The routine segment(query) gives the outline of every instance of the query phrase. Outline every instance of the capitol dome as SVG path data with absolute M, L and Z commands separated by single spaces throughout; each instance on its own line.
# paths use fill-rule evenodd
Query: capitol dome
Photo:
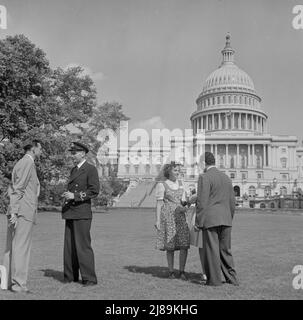
M 191 116 L 192 126 L 195 134 L 200 130 L 208 132 L 218 132 L 229 133 L 231 130 L 235 132 L 263 134 L 266 130 L 267 116 L 261 107 L 261 99 L 256 93 L 253 81 L 248 74 L 237 66 L 234 61 L 234 51 L 230 43 L 230 35 L 226 35 L 226 43 L 224 49 L 221 51 L 222 55 L 222 62 L 218 69 L 211 73 L 205 80 L 202 91 L 196 100 L 197 109 Z
M 205 82 L 202 93 L 204 94 L 208 92 L 217 91 L 224 88 L 229 87 L 232 89 L 236 89 L 251 92 L 255 92 L 254 85 L 252 80 L 247 73 L 242 70 L 234 64 L 229 65 L 227 64 L 223 64 L 219 68 L 209 75 Z
M 210 74 L 205 81 L 202 92 L 200 96 L 208 93 L 213 92 L 224 90 L 235 90 L 246 91 L 251 93 L 255 93 L 254 85 L 252 80 L 249 75 L 238 67 L 234 62 L 234 51 L 230 44 L 230 35 L 227 35 L 225 48 L 222 50 L 223 60 L 219 68 Z

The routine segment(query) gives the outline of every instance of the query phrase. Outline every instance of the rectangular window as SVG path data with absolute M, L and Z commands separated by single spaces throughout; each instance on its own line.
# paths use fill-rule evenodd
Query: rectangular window
M 241 172 L 241 174 L 242 180 L 246 180 L 248 175 L 248 173 L 246 172 Z
M 233 179 L 237 178 L 236 177 L 236 172 L 231 172 L 230 174 L 230 178 Z

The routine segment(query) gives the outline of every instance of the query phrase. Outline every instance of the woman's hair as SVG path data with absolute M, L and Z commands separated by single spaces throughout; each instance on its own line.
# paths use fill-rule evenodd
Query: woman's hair
M 166 164 L 164 165 L 163 170 L 163 176 L 167 179 L 169 179 L 170 175 L 170 173 L 172 170 L 174 168 L 178 166 L 179 165 L 174 162 L 170 162 L 172 163 Z

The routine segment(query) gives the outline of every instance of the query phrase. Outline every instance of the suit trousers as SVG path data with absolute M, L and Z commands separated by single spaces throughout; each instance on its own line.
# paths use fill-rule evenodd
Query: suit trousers
M 64 257 L 64 279 L 67 281 L 79 281 L 79 270 L 81 275 L 82 281 L 89 281 L 97 283 L 97 278 L 95 273 L 95 269 L 94 254 L 91 245 L 90 229 L 91 227 L 91 219 L 87 219 L 75 220 L 67 219 L 65 223 Z
M 16 228 L 10 224 L 8 224 L 7 231 L 6 249 L 5 251 L 3 264 L 7 270 L 8 278 L 8 287 L 13 286 L 18 286 L 24 289 L 27 289 L 26 285 L 28 276 L 29 265 L 32 240 L 32 236 L 33 222 L 26 220 L 21 216 L 19 215 Z
M 205 267 L 205 273 L 208 279 L 206 284 L 216 286 L 222 285 L 221 270 L 223 274 L 227 283 L 238 285 L 238 282 L 235 269 L 232 255 L 231 250 L 231 233 L 232 227 L 226 226 L 215 226 L 207 229 L 203 229 L 204 259 Z

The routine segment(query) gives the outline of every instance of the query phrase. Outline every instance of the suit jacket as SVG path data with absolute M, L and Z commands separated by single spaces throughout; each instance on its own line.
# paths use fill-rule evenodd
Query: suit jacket
M 232 183 L 229 177 L 214 167 L 208 169 L 205 173 L 200 175 L 198 181 L 196 217 L 196 224 L 202 228 L 208 228 L 218 226 L 232 226 L 232 221 L 235 210 L 235 198 Z
M 36 218 L 38 203 L 38 198 L 40 191 L 40 184 L 37 176 L 35 164 L 33 160 L 29 155 L 25 155 L 24 157 L 17 162 L 13 169 L 12 176 L 12 185 L 8 192 L 10 199 L 10 204 L 8 208 L 7 215 L 9 215 L 12 213 L 22 216 L 29 221 L 36 222 Z
M 92 165 L 85 161 L 79 170 L 77 166 L 72 169 L 67 189 L 75 195 L 74 199 L 65 202 L 62 209 L 62 218 L 65 219 L 92 219 L 91 199 L 97 197 L 100 190 L 100 186 L 98 173 L 96 168 Z

